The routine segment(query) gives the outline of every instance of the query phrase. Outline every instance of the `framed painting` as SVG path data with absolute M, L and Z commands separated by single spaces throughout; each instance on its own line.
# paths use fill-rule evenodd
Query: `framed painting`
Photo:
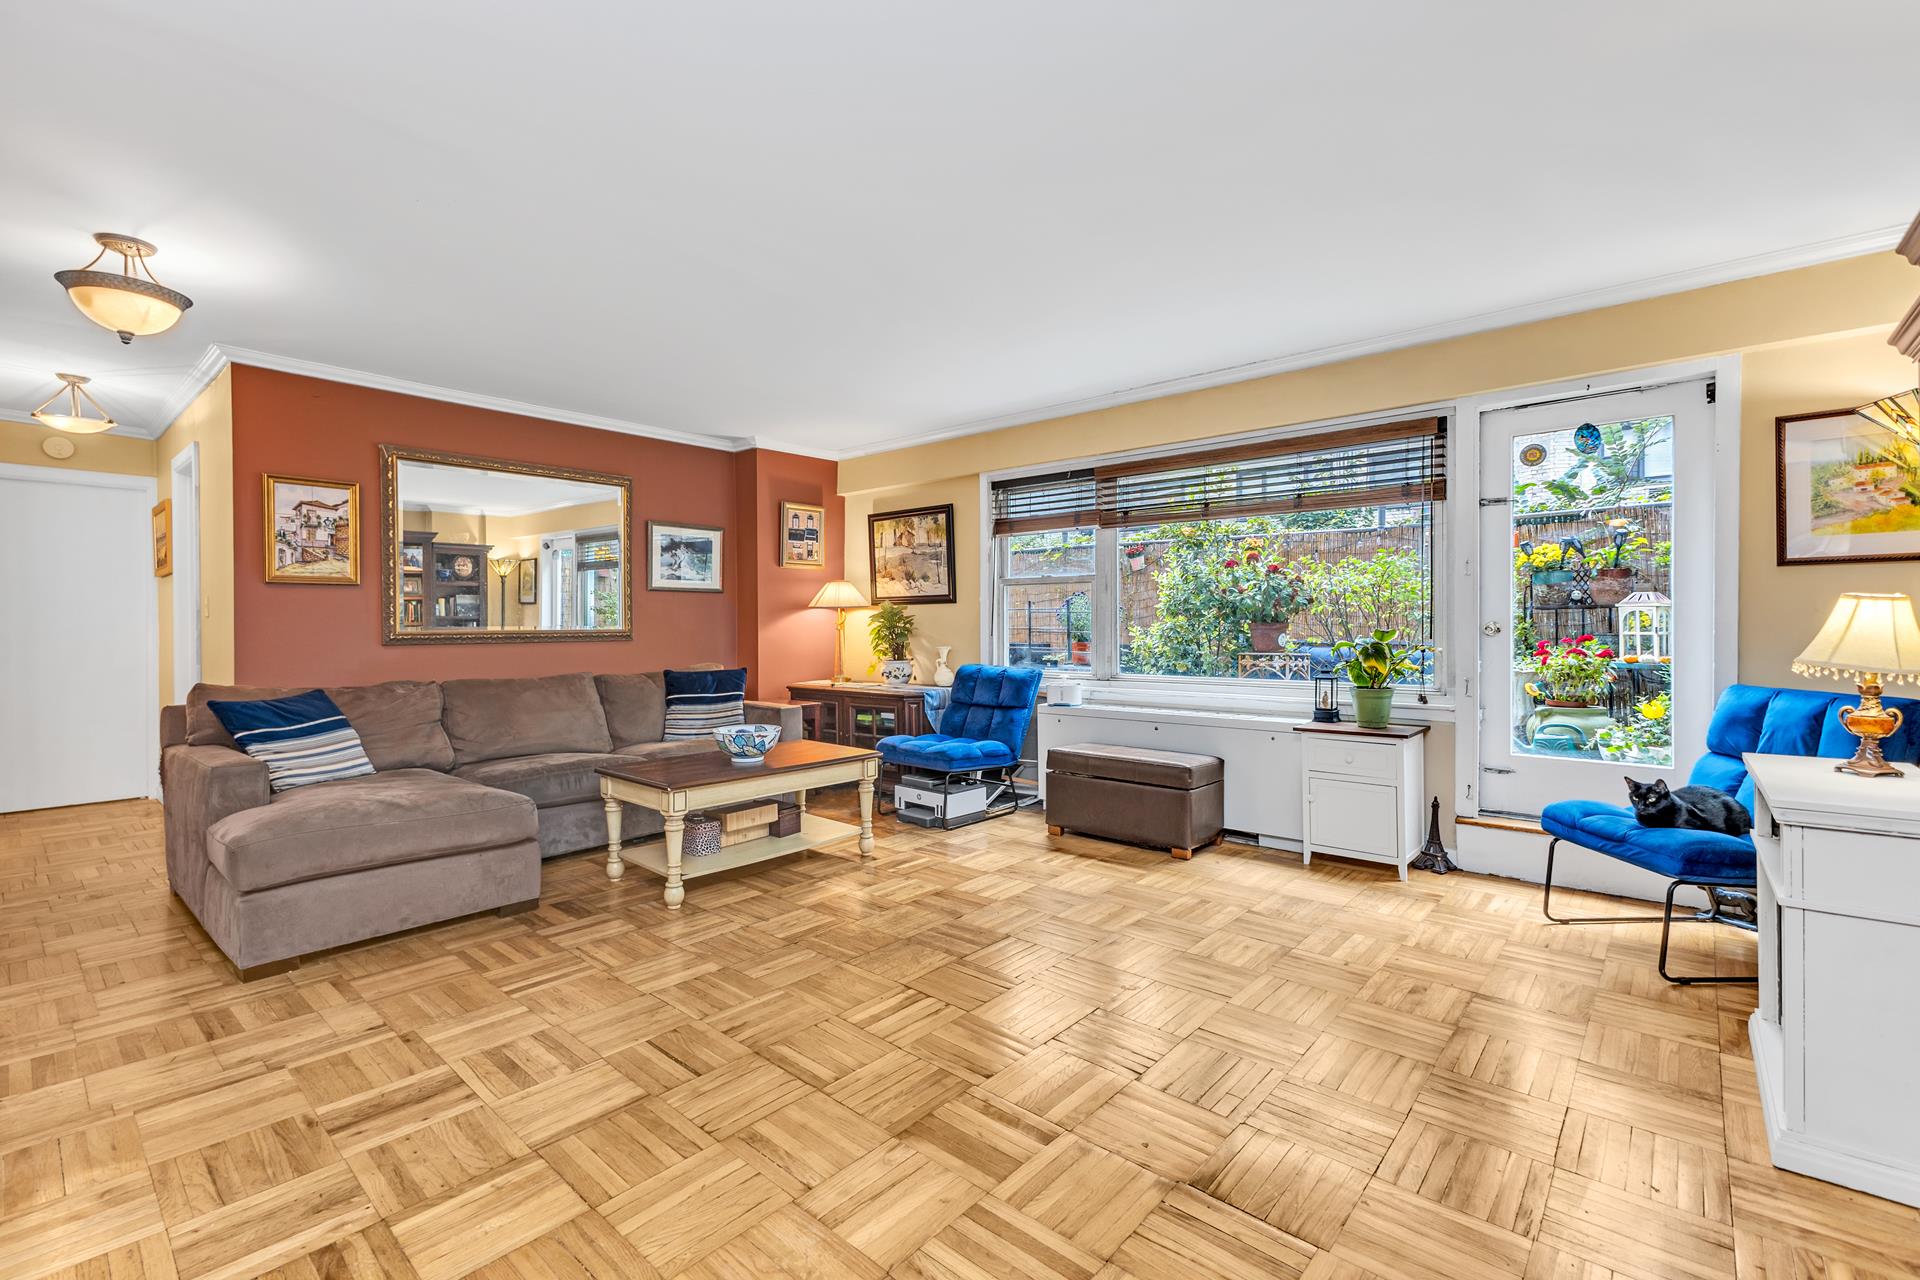
M 949 603 L 956 601 L 956 563 L 953 531 L 954 507 L 947 505 L 869 514 L 869 555 L 873 602 L 911 604 Z
M 518 603 L 522 605 L 533 605 L 538 603 L 538 559 L 529 557 L 520 559 L 517 566 L 517 593 Z
M 1778 565 L 1920 560 L 1920 441 L 1908 440 L 1845 409 L 1776 418 L 1776 549 Z
M 152 530 L 153 571 L 156 577 L 167 577 L 172 574 L 171 499 L 163 499 L 151 510 Z
M 272 583 L 351 585 L 359 583 L 359 487 L 358 483 L 269 474 L 264 477 L 264 523 L 265 581 Z
M 712 527 L 683 525 L 649 521 L 647 525 L 648 590 L 702 591 L 717 592 L 722 591 L 723 529 Z
M 781 556 L 781 567 L 824 568 L 825 507 L 783 501 L 780 506 Z

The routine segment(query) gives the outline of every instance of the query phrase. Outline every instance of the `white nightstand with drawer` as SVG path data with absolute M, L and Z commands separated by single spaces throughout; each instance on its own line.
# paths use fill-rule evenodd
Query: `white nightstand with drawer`
M 1302 741 L 1303 861 L 1309 865 L 1315 853 L 1395 865 L 1405 881 L 1409 865 L 1423 843 L 1422 812 L 1425 801 L 1423 737 L 1426 725 L 1391 725 L 1378 731 L 1343 722 L 1334 724 L 1309 723 L 1294 726 Z

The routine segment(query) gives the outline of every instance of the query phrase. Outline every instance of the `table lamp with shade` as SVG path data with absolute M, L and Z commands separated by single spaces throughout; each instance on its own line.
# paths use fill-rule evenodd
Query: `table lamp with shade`
M 1859 706 L 1839 709 L 1840 724 L 1861 740 L 1855 755 L 1835 770 L 1864 777 L 1901 776 L 1902 770 L 1886 761 L 1881 741 L 1899 730 L 1904 718 L 1901 710 L 1882 706 L 1883 682 L 1920 682 L 1920 629 L 1910 597 L 1904 594 L 1847 593 L 1840 596 L 1824 626 L 1790 667 L 1796 674 L 1854 680 L 1860 697 Z
M 846 683 L 843 666 L 844 632 L 847 610 L 870 607 L 869 602 L 858 588 L 849 581 L 842 579 L 828 582 L 817 592 L 808 606 L 812 608 L 831 608 L 837 610 L 833 678 L 834 683 Z

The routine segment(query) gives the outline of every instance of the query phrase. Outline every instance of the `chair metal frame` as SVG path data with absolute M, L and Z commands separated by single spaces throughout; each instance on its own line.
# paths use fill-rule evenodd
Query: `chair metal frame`
M 1681 922 L 1719 923 L 1751 932 L 1758 931 L 1758 922 L 1729 916 L 1722 911 L 1722 896 L 1752 898 L 1757 891 L 1757 879 L 1737 877 L 1685 877 L 1672 880 L 1667 888 L 1663 913 L 1658 915 L 1646 914 L 1625 916 L 1556 917 L 1551 910 L 1555 853 L 1561 838 L 1551 837 L 1548 847 L 1542 907 L 1544 915 L 1551 923 L 1565 925 L 1643 923 L 1661 922 L 1662 926 L 1658 970 L 1663 979 L 1674 985 L 1758 984 L 1758 976 L 1673 976 L 1667 969 L 1672 925 L 1675 921 L 1674 898 L 1679 887 L 1695 887 L 1706 891 L 1709 899 L 1709 909 L 1680 917 Z

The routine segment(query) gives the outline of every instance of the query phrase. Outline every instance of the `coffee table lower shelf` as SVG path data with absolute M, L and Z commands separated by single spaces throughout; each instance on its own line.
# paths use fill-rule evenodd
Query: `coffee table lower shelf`
M 715 854 L 683 857 L 681 865 L 682 879 L 691 879 L 806 851 L 839 840 L 860 837 L 859 826 L 807 813 L 802 815 L 800 831 L 792 835 L 759 837 L 724 848 Z M 621 860 L 638 865 L 664 878 L 669 875 L 665 838 L 655 838 L 642 843 L 623 845 L 620 854 Z

